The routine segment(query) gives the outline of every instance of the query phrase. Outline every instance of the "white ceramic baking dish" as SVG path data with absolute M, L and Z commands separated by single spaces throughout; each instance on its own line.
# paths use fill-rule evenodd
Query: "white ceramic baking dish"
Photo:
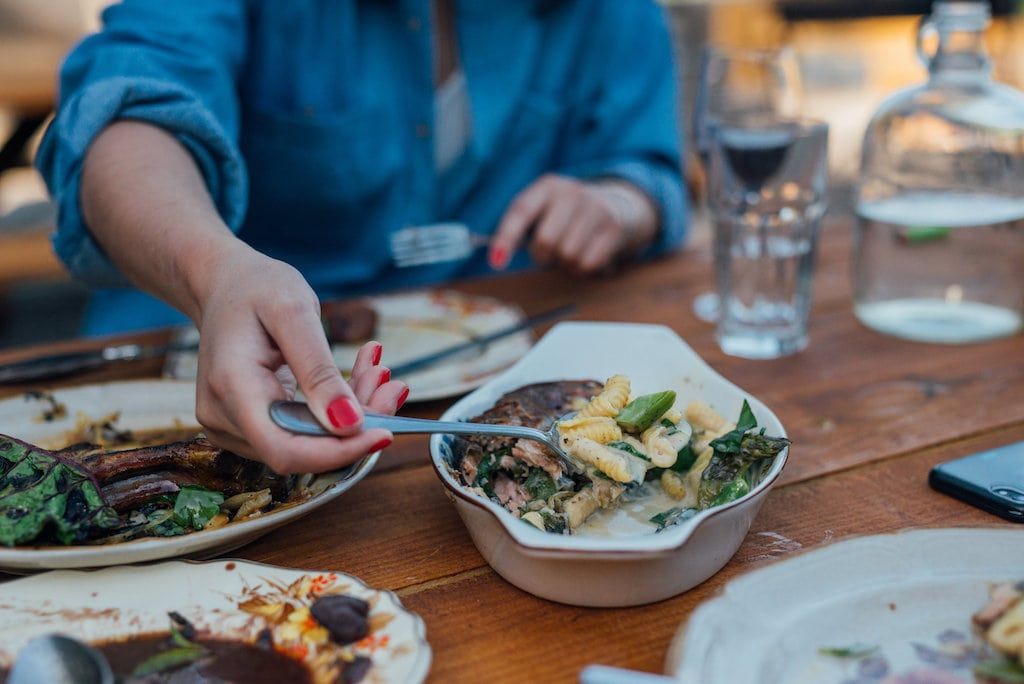
M 607 533 L 569 536 L 543 532 L 517 519 L 500 506 L 461 487 L 450 468 L 452 436 L 434 434 L 430 444 L 433 465 L 479 551 L 496 572 L 515 585 L 539 597 L 573 605 L 603 607 L 633 606 L 657 601 L 682 593 L 706 580 L 724 566 L 740 546 L 768 492 L 785 465 L 789 449 L 778 455 L 761 483 L 746 496 L 734 502 L 699 513 L 690 520 L 655 534 L 652 525 L 637 522 L 623 511 L 612 516 Z M 516 365 L 453 405 L 443 416 L 442 420 L 465 420 L 488 410 L 501 395 L 527 384 L 564 379 L 605 379 L 616 372 L 630 376 L 636 394 L 668 389 L 676 390 L 678 407 L 700 398 L 725 416 L 735 420 L 746 397 L 760 425 L 775 437 L 787 434 L 777 417 L 763 404 L 712 370 L 686 343 L 667 327 L 637 324 L 568 322 L 557 325 Z

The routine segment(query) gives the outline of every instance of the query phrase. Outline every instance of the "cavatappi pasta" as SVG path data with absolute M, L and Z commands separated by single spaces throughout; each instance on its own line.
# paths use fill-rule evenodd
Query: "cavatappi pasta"
M 671 390 L 635 395 L 629 377 L 615 374 L 602 385 L 587 380 L 526 386 L 504 396 L 493 408 L 477 419 L 484 422 L 511 422 L 545 429 L 555 420 L 562 446 L 579 468 L 574 471 L 538 443 L 525 440 L 510 442 L 485 438 L 464 440 L 453 465 L 464 483 L 479 494 L 496 501 L 528 524 L 550 532 L 573 533 L 595 512 L 660 489 L 677 502 L 678 509 L 700 509 L 737 499 L 758 483 L 764 465 L 789 444 L 786 440 L 750 433 L 756 424 L 746 404 L 738 422 L 732 423 L 704 402 L 692 402 L 683 409 L 676 406 L 676 395 Z M 652 529 L 666 526 L 654 518 Z M 564 397 L 558 402 L 558 387 L 564 388 Z M 536 409 L 547 413 L 541 420 Z

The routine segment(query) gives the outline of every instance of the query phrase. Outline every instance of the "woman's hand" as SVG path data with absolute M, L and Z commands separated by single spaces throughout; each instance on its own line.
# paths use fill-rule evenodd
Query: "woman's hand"
M 390 370 L 380 365 L 382 346 L 375 342 L 366 343 L 360 351 L 347 383 L 336 367 L 321 324 L 317 297 L 296 269 L 236 243 L 227 256 L 219 259 L 196 298 L 200 310 L 196 320 L 201 332 L 197 392 L 197 416 L 210 440 L 219 446 L 263 462 L 279 473 L 320 472 L 342 467 L 390 444 L 394 436 L 382 429 L 361 430 L 364 406 L 375 412 L 394 414 L 409 394 L 405 384 L 390 380 Z M 291 398 L 298 385 L 319 421 L 340 437 L 336 439 L 292 435 L 276 426 L 268 416 L 271 401 Z
M 546 175 L 536 181 L 517 196 L 506 212 L 491 243 L 489 262 L 494 269 L 504 268 L 532 228 L 530 247 L 534 260 L 541 265 L 559 265 L 574 273 L 591 275 L 610 267 L 620 255 L 638 251 L 651 241 L 657 229 L 657 213 L 650 199 L 638 189 L 624 181 L 606 180 L 592 183 L 555 175 Z

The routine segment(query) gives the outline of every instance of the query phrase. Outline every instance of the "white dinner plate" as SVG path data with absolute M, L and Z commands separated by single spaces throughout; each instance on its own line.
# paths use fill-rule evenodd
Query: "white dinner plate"
M 197 425 L 195 417 L 195 385 L 188 381 L 162 380 L 140 380 L 87 385 L 52 391 L 53 398 L 66 409 L 65 415 L 50 421 L 42 419 L 50 404 L 42 398 L 23 395 L 0 401 L 0 433 L 46 448 L 59 448 L 67 445 L 79 412 L 95 420 L 119 411 L 118 429 L 142 430 Z M 322 476 L 334 482 L 324 492 L 303 502 L 213 530 L 196 532 L 176 537 L 145 538 L 118 544 L 88 546 L 0 547 L 0 571 L 23 572 L 62 568 L 80 568 L 118 565 L 183 556 L 206 557 L 224 553 L 244 545 L 288 522 L 306 516 L 348 490 L 370 471 L 378 458 L 377 453 L 348 468 Z
M 666 671 L 683 684 L 776 684 L 897 684 L 973 682 L 972 667 L 978 648 L 971 635 L 971 616 L 986 604 L 991 583 L 1024 580 L 1024 530 L 1006 528 L 917 530 L 857 538 L 828 545 L 747 574 L 728 583 L 720 596 L 702 605 L 675 637 L 667 658 Z M 820 650 L 851 649 L 866 654 L 862 657 L 836 657 Z
M 379 315 L 374 337 L 384 345 L 383 364 L 393 367 L 428 354 L 519 323 L 525 316 L 519 308 L 492 298 L 472 296 L 449 290 L 413 292 L 366 298 Z M 451 358 L 417 372 L 395 378 L 406 382 L 410 388 L 409 402 L 426 401 L 459 396 L 479 386 L 513 364 L 531 348 L 533 339 L 531 331 L 523 331 L 488 345 L 484 351 Z M 164 374 L 179 379 L 195 379 L 197 370 L 196 355 L 193 351 L 169 354 Z M 344 370 L 351 368 L 360 345 L 335 345 L 333 349 L 336 363 Z M 196 339 L 197 333 L 193 329 L 182 334 L 179 339 Z
M 58 632 L 86 641 L 112 641 L 139 634 L 168 631 L 168 612 L 175 611 L 193 623 L 201 633 L 250 641 L 269 627 L 279 648 L 289 644 L 277 638 L 276 621 L 244 609 L 257 604 L 289 604 L 295 608 L 305 607 L 323 593 L 343 593 L 369 601 L 371 633 L 348 650 L 350 654 L 369 657 L 373 664 L 364 682 L 415 683 L 424 681 L 432 659 L 422 619 L 405 609 L 392 592 L 371 589 L 355 577 L 336 572 L 296 570 L 235 560 L 210 562 L 168 562 L 155 565 L 112 568 L 96 571 L 60 571 L 41 574 L 0 585 L 0 667 L 10 666 L 22 646 L 36 636 Z M 311 650 L 305 659 L 309 664 L 315 655 Z M 340 648 L 327 644 L 324 649 Z

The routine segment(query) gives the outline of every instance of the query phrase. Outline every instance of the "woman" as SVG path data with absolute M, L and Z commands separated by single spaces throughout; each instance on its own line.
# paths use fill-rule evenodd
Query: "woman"
M 538 262 L 591 274 L 629 256 L 656 253 L 679 244 L 685 224 L 670 47 L 661 12 L 648 0 L 468 0 L 455 7 L 452 0 L 128 0 L 104 13 L 105 29 L 78 46 L 63 67 L 60 108 L 42 143 L 37 163 L 60 207 L 55 249 L 75 275 L 101 287 L 92 297 L 86 331 L 100 333 L 194 321 L 201 331 L 197 415 L 213 441 L 284 471 L 316 471 L 341 466 L 391 441 L 386 431 L 360 431 L 363 404 L 379 411 L 396 411 L 408 391 L 380 365 L 379 345 L 363 349 L 352 388 L 337 373 L 319 322 L 318 299 L 476 275 Z M 491 235 L 488 258 L 398 270 L 391 265 L 387 235 L 403 227 L 455 220 Z M 266 405 L 287 393 L 290 371 L 320 420 L 346 439 L 320 440 L 285 435 L 267 420 Z

